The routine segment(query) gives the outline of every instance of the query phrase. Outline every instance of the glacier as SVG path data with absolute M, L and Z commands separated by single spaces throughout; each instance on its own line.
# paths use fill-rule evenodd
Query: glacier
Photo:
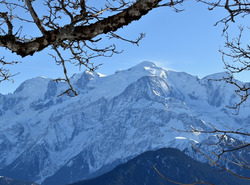
M 129 69 L 118 71 L 114 74 L 107 76 L 94 72 L 85 71 L 71 76 L 71 83 L 79 95 L 75 97 L 64 96 L 56 97 L 68 88 L 66 83 L 56 83 L 51 79 L 43 77 L 37 77 L 24 82 L 12 93 L 5 95 L 0 94 L 0 175 L 22 180 L 33 181 L 46 185 L 67 184 L 99 175 L 132 158 L 146 151 L 167 147 L 177 148 L 184 151 L 193 158 L 204 161 L 204 157 L 200 157 L 191 149 L 191 143 L 200 145 L 216 138 L 212 135 L 197 133 L 180 132 L 174 129 L 187 130 L 194 128 L 204 130 L 210 130 L 209 122 L 219 129 L 235 129 L 244 128 L 244 132 L 249 132 L 250 110 L 250 104 L 248 100 L 242 105 L 239 113 L 235 116 L 234 111 L 225 107 L 232 106 L 240 100 L 236 95 L 234 86 L 221 81 L 215 80 L 228 76 L 226 72 L 214 74 L 201 78 L 182 72 L 171 71 L 160 67 L 151 62 L 145 61 Z M 247 138 L 239 135 L 236 139 L 247 142 Z M 209 146 L 203 148 L 209 151 Z

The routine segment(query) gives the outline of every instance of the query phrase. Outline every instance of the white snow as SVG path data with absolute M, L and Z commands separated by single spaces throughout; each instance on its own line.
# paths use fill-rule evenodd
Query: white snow
M 177 136 L 179 137 L 175 137 L 175 139 L 188 139 L 185 137 Z
M 243 126 L 235 120 L 236 116 L 225 112 L 224 108 L 231 101 L 234 94 L 234 87 L 215 81 L 207 81 L 211 77 L 218 78 L 226 75 L 222 73 L 208 76 L 202 79 L 182 72 L 177 72 L 160 68 L 151 62 L 145 61 L 127 70 L 122 70 L 112 75 L 107 76 L 97 73 L 84 72 L 71 77 L 72 84 L 75 84 L 82 75 L 87 75 L 89 80 L 85 91 L 80 91 L 79 96 L 72 98 L 67 97 L 57 98 L 56 95 L 50 99 L 44 99 L 50 79 L 40 77 L 25 81 L 16 93 L 4 96 L 4 100 L 0 96 L 0 112 L 5 112 L 0 118 L 0 144 L 9 143 L 10 147 L 6 147 L 1 150 L 0 160 L 1 164 L 0 168 L 10 164 L 24 153 L 36 146 L 44 147 L 48 154 L 47 159 L 41 159 L 43 165 L 36 181 L 40 182 L 52 175 L 63 166 L 74 167 L 73 159 L 82 152 L 86 153 L 85 159 L 88 163 L 90 173 L 94 172 L 104 166 L 112 163 L 119 159 L 125 160 L 129 157 L 137 155 L 147 150 L 165 147 L 176 147 L 180 149 L 186 149 L 191 143 L 201 143 L 208 137 L 204 134 L 180 132 L 176 130 L 187 130 L 192 128 L 207 129 L 210 123 L 221 129 L 244 127 L 245 131 L 250 130 L 248 118 L 250 110 L 249 100 L 236 117 L 244 122 Z M 150 77 L 150 84 L 144 89 L 138 89 L 144 87 L 138 80 L 146 76 Z M 68 86 L 60 82 L 57 86 L 59 92 Z M 31 109 L 34 102 L 44 107 L 37 110 Z M 133 90 L 125 91 L 130 85 L 134 84 Z M 141 93 L 135 98 L 130 94 Z M 50 102 L 54 103 L 50 106 L 43 106 Z

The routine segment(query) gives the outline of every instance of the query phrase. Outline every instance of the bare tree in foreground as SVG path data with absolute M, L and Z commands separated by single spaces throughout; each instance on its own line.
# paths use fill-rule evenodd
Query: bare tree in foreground
M 139 41 L 145 36 L 142 34 L 135 40 L 126 39 L 116 33 L 118 29 L 129 24 L 134 21 L 138 20 L 153 9 L 163 6 L 171 7 L 178 12 L 176 6 L 186 0 L 139 0 L 135 1 L 125 0 L 104 0 L 97 3 L 87 0 L 19 0 L 15 1 L 9 0 L 0 0 L 0 47 L 5 48 L 22 57 L 29 56 L 48 48 L 55 52 L 52 56 L 55 62 L 63 67 L 65 77 L 56 79 L 56 81 L 66 81 L 70 88 L 64 92 L 70 95 L 77 95 L 68 78 L 66 64 L 71 63 L 75 65 L 84 66 L 91 71 L 96 69 L 99 65 L 94 65 L 93 59 L 97 57 L 110 57 L 114 54 L 120 53 L 113 44 L 105 46 L 101 42 L 105 36 L 109 39 L 118 39 L 138 45 Z M 250 50 L 248 45 L 242 46 L 241 37 L 243 29 L 241 29 L 238 38 L 231 40 L 226 34 L 226 45 L 227 51 L 220 51 L 223 55 L 223 60 L 232 77 L 233 78 L 223 79 L 235 85 L 239 89 L 235 92 L 240 96 L 241 100 L 235 107 L 239 107 L 247 98 L 249 94 L 249 85 L 240 83 L 234 80 L 234 74 L 249 70 L 249 55 Z M 201 0 L 196 1 L 207 4 L 210 10 L 217 8 L 224 8 L 229 15 L 219 20 L 216 24 L 221 23 L 225 24 L 225 34 L 230 21 L 235 23 L 236 17 L 245 17 L 250 14 L 249 8 L 250 4 L 248 0 L 215 0 L 213 1 Z M 4 56 L 0 56 L 0 82 L 4 80 L 11 80 L 12 75 L 6 66 L 16 64 L 18 61 L 5 61 Z M 25 35 L 24 31 L 27 26 L 36 30 L 33 35 Z M 233 64 L 226 61 L 226 58 L 233 59 Z
M 94 70 L 98 67 L 93 64 L 92 59 L 99 57 L 109 57 L 119 52 L 113 44 L 104 47 L 99 46 L 100 42 L 105 35 L 109 38 L 120 39 L 137 45 L 144 35 L 142 34 L 134 41 L 125 38 L 115 33 L 118 29 L 130 24 L 132 22 L 138 20 L 153 9 L 163 6 L 174 7 L 185 0 L 170 0 L 166 1 L 162 0 L 138 0 L 134 1 L 124 0 L 108 0 L 98 1 L 98 4 L 94 4 L 93 1 L 83 0 L 18 0 L 14 1 L 8 0 L 0 0 L 0 5 L 1 9 L 0 16 L 0 47 L 6 48 L 12 52 L 22 57 L 29 56 L 48 48 L 54 51 L 53 57 L 56 63 L 62 65 L 65 77 L 56 79 L 56 81 L 64 81 L 68 83 L 69 89 L 64 92 L 70 95 L 78 95 L 70 83 L 67 73 L 66 63 L 71 63 L 75 65 L 84 66 L 90 70 Z M 221 51 L 223 56 L 223 60 L 232 77 L 225 79 L 228 83 L 234 84 L 239 89 L 235 92 L 241 97 L 241 101 L 235 106 L 238 107 L 248 98 L 250 85 L 246 84 L 241 84 L 234 80 L 233 75 L 250 69 L 250 47 L 247 43 L 244 47 L 241 41 L 243 29 L 241 27 L 239 37 L 231 41 L 226 33 L 229 22 L 234 22 L 238 16 L 246 17 L 250 12 L 250 2 L 247 0 L 216 0 L 212 1 L 204 0 L 196 0 L 209 5 L 210 10 L 217 8 L 223 8 L 228 12 L 228 16 L 218 21 L 225 24 L 226 45 L 227 51 Z M 0 56 L 0 82 L 4 80 L 10 80 L 13 75 L 4 67 L 8 65 L 13 65 L 17 63 L 16 61 L 5 61 L 4 56 Z M 223 131 L 215 128 L 213 132 L 222 133 L 221 142 L 216 145 L 221 147 L 221 143 L 226 141 L 225 138 L 226 134 L 240 134 L 249 136 L 249 133 L 227 130 Z M 229 150 L 222 148 L 221 153 L 216 154 L 220 160 L 223 153 L 244 149 L 248 149 L 249 144 L 245 144 L 234 146 L 234 149 Z M 27 25 L 37 29 L 40 33 L 37 35 L 26 35 L 22 31 Z M 250 164 L 246 161 L 237 159 L 237 164 L 248 169 Z M 233 64 L 227 62 L 226 58 L 233 59 Z M 216 166 L 216 161 L 209 160 Z
M 144 34 L 140 34 L 139 38 L 135 40 L 129 40 L 115 33 L 118 29 L 129 24 L 134 21 L 138 20 L 153 9 L 163 6 L 172 7 L 175 9 L 175 5 L 179 4 L 184 0 L 169 0 L 165 2 L 162 0 L 139 0 L 135 1 L 125 0 L 105 0 L 96 2 L 85 0 L 19 0 L 15 1 L 9 0 L 0 0 L 0 5 L 1 9 L 0 16 L 0 47 L 6 48 L 12 52 L 22 57 L 30 56 L 47 48 L 51 48 L 54 52 L 52 56 L 57 64 L 62 65 L 65 77 L 56 79 L 56 81 L 64 81 L 68 83 L 69 89 L 64 92 L 70 95 L 78 95 L 71 84 L 67 72 L 66 63 L 70 63 L 81 66 L 84 66 L 91 71 L 95 70 L 98 66 L 93 64 L 92 59 L 98 57 L 110 57 L 114 54 L 120 53 L 113 44 L 104 47 L 98 45 L 105 35 L 110 39 L 120 39 L 138 45 L 139 41 L 144 37 Z M 8 70 L 3 67 L 10 64 L 14 64 L 17 62 L 7 62 L 1 57 L 0 62 L 2 66 L 0 69 L 0 80 L 6 80 L 11 78 L 12 76 Z M 29 26 L 38 30 L 40 34 L 34 35 L 26 35 L 21 31 L 25 26 Z

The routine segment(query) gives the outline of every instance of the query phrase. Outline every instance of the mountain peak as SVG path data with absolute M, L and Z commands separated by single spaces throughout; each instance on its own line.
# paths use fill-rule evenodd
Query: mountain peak
M 71 78 L 71 82 L 72 80 L 73 82 L 79 80 L 80 78 L 87 77 L 91 79 L 96 77 L 100 77 L 99 76 L 96 72 L 92 72 L 88 70 L 86 70 L 84 71 L 79 73 L 75 73 Z
M 144 61 L 140 63 L 135 66 L 136 67 L 156 67 L 156 65 L 152 62 L 148 61 Z
M 227 72 L 225 71 L 223 72 L 215 73 L 207 76 L 202 79 L 218 80 L 222 80 L 224 78 L 230 78 L 231 75 Z
M 236 130 L 244 125 L 244 129 L 249 133 L 249 117 L 250 107 L 248 101 L 237 116 L 231 114 L 223 107 L 233 104 L 236 99 L 234 88 L 226 85 L 220 85 L 221 81 L 214 83 L 207 80 L 202 81 L 193 76 L 186 73 L 176 72 L 159 67 L 151 62 L 145 61 L 132 68 L 101 78 L 98 74 L 86 71 L 71 77 L 71 84 L 79 94 L 77 98 L 63 97 L 55 97 L 69 87 L 67 83 L 56 83 L 51 80 L 40 77 L 26 81 L 15 93 L 7 96 L 0 96 L 0 173 L 13 178 L 29 180 L 44 184 L 60 184 L 67 184 L 94 176 L 108 170 L 134 156 L 146 151 L 166 147 L 175 147 L 185 151 L 192 156 L 204 160 L 196 155 L 190 147 L 190 142 L 194 142 L 201 146 L 208 141 L 215 141 L 217 137 L 208 138 L 206 134 L 198 134 L 181 132 L 171 129 L 187 130 L 193 128 L 205 131 L 211 129 L 207 123 L 211 123 L 219 129 L 229 128 Z M 204 151 L 212 152 L 204 145 Z
M 160 75 L 164 69 L 160 67 L 158 67 L 152 62 L 148 61 L 144 61 L 140 63 L 133 67 L 127 70 L 133 72 L 133 74 L 142 74 L 143 76 L 146 75 Z
M 41 76 L 40 77 L 36 77 L 25 81 L 14 91 L 14 94 L 23 92 L 21 93 L 25 95 L 29 95 L 34 96 L 36 94 L 41 94 L 42 91 L 42 94 L 44 90 L 47 89 L 47 85 L 50 80 L 51 79 Z

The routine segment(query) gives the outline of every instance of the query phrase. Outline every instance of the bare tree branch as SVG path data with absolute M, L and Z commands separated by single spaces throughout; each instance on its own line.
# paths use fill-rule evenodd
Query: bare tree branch
M 12 75 L 9 70 L 2 67 L 0 67 L 0 83 L 6 80 L 11 81 L 13 82 L 12 76 L 13 77 L 18 74 L 16 74 Z M 3 66 L 16 64 L 21 62 L 16 61 L 8 62 L 4 61 L 4 57 L 0 58 L 0 64 Z
M 43 26 L 38 16 L 33 7 L 31 3 L 31 0 L 25 0 L 25 2 L 32 17 L 37 26 L 43 35 L 47 34 L 46 33 L 46 31 Z
M 78 26 L 74 27 L 69 25 L 65 25 L 64 27 L 50 31 L 45 31 L 41 26 L 40 22 L 38 18 L 34 12 L 32 6 L 30 8 L 31 13 L 34 20 L 38 26 L 41 31 L 45 33 L 43 36 L 35 38 L 33 40 L 25 42 L 21 42 L 13 35 L 4 35 L 0 36 L 0 47 L 5 47 L 19 55 L 23 57 L 30 55 L 32 55 L 36 52 L 41 51 L 50 45 L 57 45 L 66 40 L 75 41 L 86 40 L 90 40 L 101 34 L 105 34 L 109 32 L 113 32 L 122 27 L 129 24 L 133 21 L 138 20 L 144 15 L 146 14 L 154 8 L 156 8 L 158 4 L 161 0 L 139 0 L 128 8 L 119 13 L 104 19 L 96 22 L 87 26 Z M 29 0 L 26 0 L 27 4 L 31 4 Z
M 197 0 L 197 2 L 201 2 L 208 5 L 209 6 L 208 8 L 209 10 L 213 10 L 216 8 L 223 8 L 227 11 L 229 15 L 223 18 L 216 23 L 216 25 L 221 22 L 221 23 L 225 23 L 227 25 L 229 21 L 235 22 L 235 17 L 239 16 L 240 15 L 244 17 L 244 16 L 249 15 L 250 11 L 250 1 L 248 0 L 216 0 L 212 1 L 202 0 Z
M 203 180 L 199 181 L 195 176 L 195 182 L 191 184 L 186 184 L 174 181 L 168 178 L 159 172 L 155 166 L 155 164 L 153 167 L 156 172 L 163 178 L 168 181 L 175 184 L 182 185 L 190 185 L 203 184 L 214 185 L 212 184 L 207 182 L 201 181 Z
M 144 33 L 140 33 L 140 35 L 137 39 L 133 41 L 134 40 L 131 40 L 124 38 L 119 35 L 115 34 L 114 32 L 110 32 L 110 38 L 109 36 L 110 40 L 112 38 L 120 39 L 124 41 L 129 42 L 133 44 L 137 44 L 135 45 L 139 46 L 139 42 L 145 37 L 145 34 Z
M 213 158 L 207 154 L 206 154 L 199 149 L 193 144 L 192 145 L 193 148 L 205 157 L 210 161 L 212 166 L 216 166 L 223 170 L 228 172 L 240 178 L 250 180 L 250 177 L 243 176 L 236 173 L 231 169 L 229 169 L 221 164 L 222 160 L 229 162 L 231 164 L 236 165 L 244 169 L 250 169 L 250 164 L 245 158 L 240 155 L 237 157 L 234 154 L 234 152 L 237 152 L 237 154 L 242 154 L 240 153 L 244 150 L 249 150 L 250 143 L 246 143 L 244 142 L 238 143 L 234 142 L 234 139 L 230 136 L 237 135 L 249 137 L 250 133 L 244 132 L 240 132 L 239 130 L 241 129 L 233 130 L 223 130 L 217 129 L 214 125 L 210 124 L 211 128 L 213 129 L 209 131 L 194 129 L 196 128 L 191 128 L 191 130 L 181 130 L 173 128 L 173 129 L 181 132 L 194 133 L 211 134 L 215 134 L 219 137 L 217 142 L 213 144 L 209 144 L 210 146 L 214 146 L 218 149 L 213 152 L 212 151 L 213 157 Z M 231 156 L 232 160 L 227 157 L 224 157 L 225 154 L 231 154 Z
M 250 180 L 250 177 L 248 177 L 237 174 L 231 170 L 230 170 L 227 168 L 221 165 L 217 162 L 215 161 L 210 157 L 197 148 L 192 144 L 193 148 L 208 159 L 211 163 L 211 165 L 214 165 L 222 169 L 223 170 L 228 172 L 238 177 L 243 179 Z
M 99 47 L 96 43 L 100 43 L 105 34 L 109 39 L 114 38 L 118 39 L 138 45 L 140 40 L 144 37 L 144 34 L 140 34 L 140 37 L 135 40 L 127 39 L 115 33 L 115 31 L 129 24 L 134 21 L 138 20 L 153 9 L 162 6 L 176 7 L 174 6 L 181 3 L 185 0 L 168 1 L 170 3 L 158 4 L 164 0 L 138 0 L 134 2 L 127 0 L 115 0 L 113 1 L 105 0 L 100 3 L 100 7 L 90 1 L 80 0 L 75 1 L 69 0 L 49 0 L 37 1 L 29 0 L 13 2 L 9 0 L 0 0 L 0 4 L 7 12 L 0 12 L 0 47 L 4 47 L 22 57 L 25 57 L 41 51 L 51 46 L 60 60 L 53 56 L 57 64 L 62 65 L 65 78 L 58 78 L 57 81 L 63 80 L 68 83 L 70 89 L 64 92 L 68 94 L 78 95 L 70 83 L 66 68 L 66 62 L 79 66 L 85 66 L 88 70 L 92 71 L 97 69 L 99 65 L 95 65 L 92 61 L 97 57 L 110 57 L 114 54 L 118 54 L 122 51 L 117 51 L 116 47 L 113 43 L 105 47 Z M 22 25 L 18 30 L 17 33 L 13 33 L 14 24 L 18 21 L 23 25 L 24 22 L 35 26 L 41 33 L 33 32 L 36 34 L 27 36 L 22 31 Z M 36 11 L 37 7 L 47 9 L 46 13 L 43 12 L 39 17 Z M 70 52 L 70 56 L 65 57 L 60 51 L 66 51 Z M 26 13 L 30 13 L 31 17 L 24 16 L 22 17 L 20 12 Z M 6 71 L 2 69 L 2 72 Z
M 6 12 L 0 12 L 0 17 L 2 17 L 5 21 L 8 27 L 8 35 L 12 35 L 13 33 L 13 26 L 11 22 L 10 21 L 9 16 L 8 18 L 8 13 Z

